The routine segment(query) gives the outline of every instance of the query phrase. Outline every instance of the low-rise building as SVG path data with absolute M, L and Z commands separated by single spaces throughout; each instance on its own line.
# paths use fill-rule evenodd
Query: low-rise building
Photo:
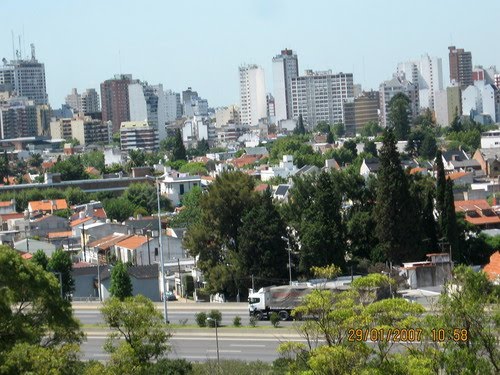
M 293 163 L 293 155 L 284 155 L 282 161 L 280 161 L 279 166 L 273 166 L 266 170 L 261 171 L 261 181 L 267 181 L 274 177 L 279 177 L 287 179 L 297 173 L 298 169 Z
M 28 210 L 31 215 L 36 212 L 44 214 L 48 213 L 52 213 L 56 211 L 68 209 L 68 205 L 65 199 L 51 199 L 53 200 L 30 201 L 28 204 Z
M 173 205 L 179 205 L 181 201 L 182 196 L 187 193 L 193 188 L 197 186 L 201 186 L 201 180 L 200 176 L 194 176 L 184 175 L 177 173 L 171 173 L 164 178 L 160 183 L 161 194 L 167 196 L 171 201 Z
M 159 145 L 159 140 L 158 129 L 149 125 L 147 121 L 132 121 L 128 122 L 123 122 L 120 127 L 120 132 L 121 150 L 124 151 L 136 150 L 137 149 L 147 151 L 154 151 L 158 149 Z
M 463 212 L 465 215 L 465 220 L 470 223 L 483 229 L 500 228 L 500 218 L 497 214 L 488 203 L 486 200 L 469 200 L 465 201 L 455 201 L 454 203 L 456 212 Z

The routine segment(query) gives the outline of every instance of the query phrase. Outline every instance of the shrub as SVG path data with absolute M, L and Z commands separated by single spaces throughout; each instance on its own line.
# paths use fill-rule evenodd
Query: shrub
M 207 323 L 207 314 L 204 312 L 200 312 L 195 314 L 195 320 L 198 326 L 201 327 L 206 327 Z
M 215 327 L 215 322 L 217 322 L 217 326 L 219 326 L 220 328 L 222 317 L 222 313 L 218 310 L 212 310 L 208 313 L 207 317 L 211 318 L 213 320 L 208 320 L 208 323 L 209 327 Z
M 279 326 L 280 322 L 280 318 L 277 312 L 272 312 L 270 316 L 270 320 L 273 326 L 276 328 Z
M 258 321 L 257 317 L 253 316 L 251 316 L 249 320 L 249 325 L 252 327 L 256 327 Z
M 239 316 L 235 316 L 233 320 L 233 325 L 236 327 L 240 327 L 241 325 L 241 317 Z

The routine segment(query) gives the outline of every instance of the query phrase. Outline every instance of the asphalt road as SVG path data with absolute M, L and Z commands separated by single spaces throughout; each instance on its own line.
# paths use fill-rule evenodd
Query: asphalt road
M 277 348 L 280 343 L 286 341 L 302 341 L 298 335 L 291 333 L 287 328 L 281 328 L 269 330 L 255 329 L 222 329 L 218 329 L 219 354 L 221 359 L 233 359 L 270 362 L 278 358 Z M 217 342 L 214 329 L 202 329 L 196 330 L 182 329 L 175 332 L 170 340 L 171 350 L 169 358 L 182 358 L 192 361 L 204 361 L 217 358 Z M 102 350 L 106 337 L 107 331 L 87 331 L 87 340 L 81 347 L 82 359 L 107 360 L 110 356 Z
M 196 324 L 195 318 L 195 314 L 201 311 L 208 312 L 213 309 L 221 311 L 222 315 L 222 320 L 221 324 L 224 326 L 232 326 L 234 317 L 240 315 L 242 325 L 249 325 L 248 303 L 227 303 L 223 304 L 213 303 L 197 303 L 178 301 L 167 303 L 167 313 L 170 324 L 183 324 L 192 325 Z M 74 316 L 79 319 L 82 324 L 89 325 L 103 324 L 104 322 L 101 314 L 99 310 L 101 304 L 95 303 L 73 303 Z M 270 321 L 259 321 L 258 326 L 271 326 Z M 294 323 L 289 321 L 279 323 L 283 326 L 290 326 Z M 163 312 L 163 304 L 156 304 L 156 307 Z

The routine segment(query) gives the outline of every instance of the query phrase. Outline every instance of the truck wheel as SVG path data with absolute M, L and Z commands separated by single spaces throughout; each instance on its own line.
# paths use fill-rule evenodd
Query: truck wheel
M 256 312 L 254 315 L 257 320 L 260 321 L 263 319 L 263 313 L 261 312 Z
M 287 311 L 283 310 L 278 313 L 278 314 L 281 320 L 284 321 L 288 320 L 289 317 L 289 313 Z

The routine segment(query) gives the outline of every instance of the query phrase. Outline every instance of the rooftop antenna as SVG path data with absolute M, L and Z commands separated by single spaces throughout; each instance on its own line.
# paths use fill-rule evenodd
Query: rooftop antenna
M 23 57 L 22 52 L 21 35 L 18 35 L 19 51 L 19 60 L 22 60 Z
M 12 59 L 15 60 L 15 50 L 14 35 L 13 30 L 11 30 L 12 44 Z
M 34 43 L 32 43 L 30 44 L 31 50 L 31 60 L 34 61 L 36 60 L 35 50 L 35 46 Z
M 22 36 L 22 47 L 23 47 L 22 49 L 25 55 L 26 53 L 26 49 L 25 38 L 24 25 L 23 23 Z M 27 56 L 26 55 L 23 57 L 27 59 Z

